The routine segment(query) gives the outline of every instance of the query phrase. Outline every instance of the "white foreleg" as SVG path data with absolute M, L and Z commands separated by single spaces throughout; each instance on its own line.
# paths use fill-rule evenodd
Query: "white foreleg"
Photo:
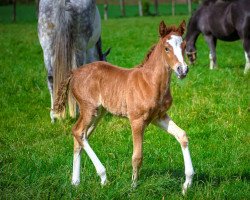
M 101 184 L 104 185 L 105 185 L 107 181 L 106 174 L 106 170 L 104 166 L 102 164 L 99 159 L 96 155 L 95 153 L 90 146 L 86 138 L 83 141 L 83 147 L 89 157 L 94 165 L 98 175 L 100 176 L 101 180 Z
M 244 74 L 247 74 L 250 69 L 250 62 L 247 54 L 245 51 L 245 56 L 246 62 L 244 72 Z
M 183 156 L 184 160 L 185 170 L 186 179 L 184 185 L 183 183 L 183 188 L 182 190 L 183 196 L 186 192 L 188 187 L 190 187 L 192 183 L 192 178 L 194 174 L 194 170 L 193 167 L 189 150 L 188 145 L 188 139 L 185 131 L 180 128 L 172 121 L 170 117 L 166 115 L 164 118 L 154 121 L 154 124 L 168 132 L 172 135 L 178 140 L 181 145 Z

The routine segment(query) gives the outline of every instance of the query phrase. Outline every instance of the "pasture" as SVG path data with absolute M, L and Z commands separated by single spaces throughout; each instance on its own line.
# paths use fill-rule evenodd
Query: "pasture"
M 46 81 L 46 72 L 43 61 L 42 52 L 37 36 L 37 26 L 36 22 L 11 24 L 0 24 L 0 97 L 1 104 L 0 121 L 0 199 L 164 199 L 249 199 L 250 193 L 250 157 L 249 153 L 250 137 L 249 101 L 250 97 L 250 74 L 243 76 L 245 60 L 241 42 L 226 43 L 219 41 L 217 49 L 218 69 L 213 71 L 209 70 L 208 48 L 201 36 L 197 43 L 198 54 L 198 60 L 196 64 L 190 67 L 189 75 L 181 82 L 173 73 L 171 87 L 174 101 L 169 114 L 178 125 L 187 132 L 190 142 L 190 149 L 195 172 L 193 184 L 186 197 L 182 197 L 181 186 L 184 180 L 184 172 L 183 159 L 179 143 L 171 136 L 151 125 L 145 132 L 144 143 L 144 160 L 140 175 L 139 184 L 136 190 L 131 189 L 131 168 L 132 145 L 131 131 L 128 120 L 107 115 L 103 118 L 98 127 L 89 140 L 92 147 L 106 168 L 109 184 L 101 188 L 100 181 L 90 160 L 84 152 L 82 159 L 81 182 L 78 187 L 71 186 L 73 143 L 71 132 L 71 128 L 75 120 L 68 118 L 62 122 L 51 124 L 49 115 L 50 99 Z M 158 39 L 158 25 L 163 18 L 167 24 L 179 24 L 183 18 L 187 20 L 188 16 L 162 17 L 152 17 L 103 20 L 102 27 L 103 50 L 112 47 L 111 53 L 108 58 L 109 62 L 124 67 L 131 67 L 141 62 L 148 50 Z

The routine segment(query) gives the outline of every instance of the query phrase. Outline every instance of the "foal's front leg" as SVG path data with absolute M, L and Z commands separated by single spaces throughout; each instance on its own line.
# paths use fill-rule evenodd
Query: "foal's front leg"
M 132 165 L 133 169 L 132 176 L 132 186 L 134 189 L 137 185 L 137 182 L 140 168 L 142 164 L 143 155 L 142 152 L 143 138 L 145 123 L 144 125 L 143 120 L 131 120 L 131 124 L 133 141 L 133 146 Z
M 185 131 L 178 127 L 171 119 L 168 115 L 165 115 L 163 118 L 155 120 L 154 123 L 154 124 L 168 132 L 175 137 L 180 144 L 181 144 L 182 151 L 184 159 L 185 171 L 186 179 L 184 185 L 183 183 L 183 188 L 182 190 L 183 196 L 186 192 L 188 187 L 190 187 L 192 183 L 192 178 L 194 174 L 194 170 L 192 164 L 191 158 L 188 146 L 188 139 Z

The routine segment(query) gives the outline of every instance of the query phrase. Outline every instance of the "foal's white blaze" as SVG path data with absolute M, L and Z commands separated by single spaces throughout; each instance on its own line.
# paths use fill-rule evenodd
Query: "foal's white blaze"
M 84 139 L 83 143 L 84 149 L 94 165 L 96 169 L 98 175 L 100 176 L 101 180 L 101 184 L 104 185 L 105 185 L 107 180 L 106 175 L 106 170 L 104 166 L 102 164 L 99 159 L 96 155 L 95 153 L 90 146 L 87 140 L 88 139 Z
M 173 35 L 172 35 L 170 39 L 166 41 L 166 42 L 172 46 L 174 53 L 174 54 L 177 58 L 178 60 L 181 64 L 182 70 L 185 72 L 187 69 L 187 65 L 184 61 L 184 58 L 183 57 L 181 43 L 182 45 L 183 40 L 181 36 Z

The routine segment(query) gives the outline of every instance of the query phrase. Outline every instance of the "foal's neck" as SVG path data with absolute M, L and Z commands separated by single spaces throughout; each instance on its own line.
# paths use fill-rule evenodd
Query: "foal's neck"
M 144 63 L 142 68 L 146 71 L 150 71 L 152 75 L 152 79 L 155 85 L 160 85 L 160 87 L 165 87 L 163 88 L 168 89 L 169 87 L 171 75 L 171 70 L 169 65 L 165 60 L 163 56 L 163 54 L 166 52 L 162 52 L 162 49 L 159 44 L 157 44 L 152 52 L 149 56 L 148 60 Z

